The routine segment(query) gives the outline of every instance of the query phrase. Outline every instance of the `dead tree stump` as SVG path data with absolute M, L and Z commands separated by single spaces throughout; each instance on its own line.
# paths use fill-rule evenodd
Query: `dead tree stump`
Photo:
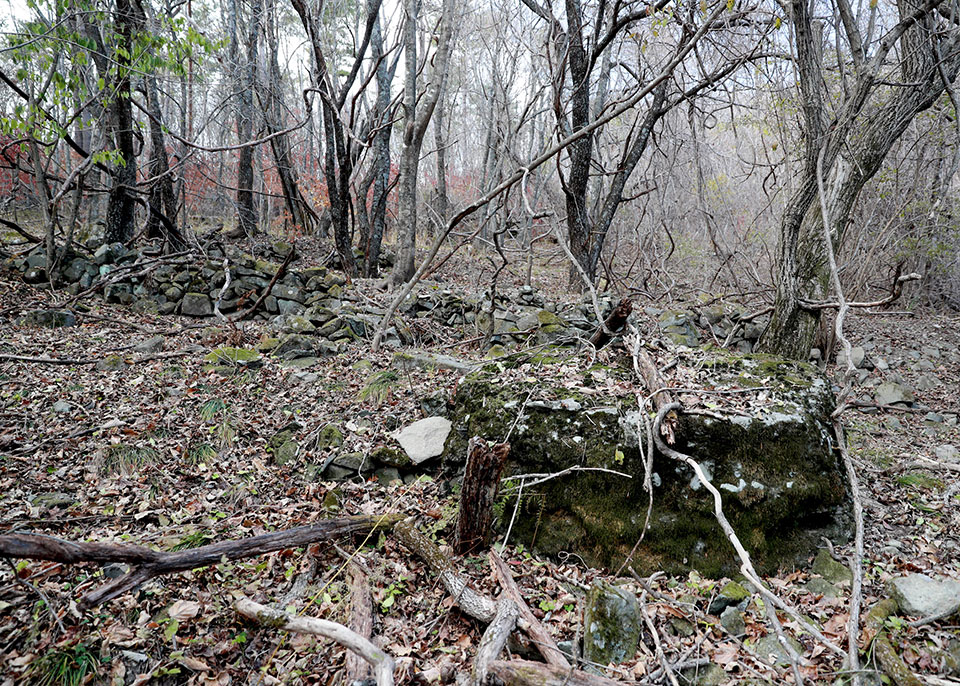
M 633 304 L 630 299 L 624 298 L 620 302 L 590 339 L 590 343 L 598 350 L 603 347 L 620 331 L 625 327 L 628 318 L 632 312 Z
M 481 437 L 474 437 L 469 440 L 467 461 L 461 489 L 459 514 L 454 545 L 456 554 L 464 554 L 486 548 L 490 544 L 493 513 L 493 506 L 498 492 L 500 477 L 511 446 L 507 443 L 502 443 L 491 446 Z

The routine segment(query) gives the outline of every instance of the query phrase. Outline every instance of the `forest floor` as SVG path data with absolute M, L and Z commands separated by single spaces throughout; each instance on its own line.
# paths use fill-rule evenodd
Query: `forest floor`
M 0 274 L 0 316 L 3 354 L 98 360 L 118 353 L 131 363 L 110 371 L 91 364 L 56 365 L 0 360 L 0 533 L 29 530 L 71 540 L 129 542 L 171 551 L 306 524 L 331 515 L 399 513 L 416 517 L 419 527 L 442 541 L 451 535 L 457 503 L 443 484 L 432 479 L 384 485 L 373 479 L 338 483 L 305 481 L 295 462 L 277 466 L 268 450 L 268 440 L 294 419 L 309 432 L 331 423 L 346 427 L 344 449 L 363 453 L 390 441 L 389 432 L 423 416 L 419 403 L 431 392 L 451 393 L 458 380 L 455 372 L 413 370 L 389 388 L 368 391 L 376 372 L 391 368 L 392 350 L 373 355 L 366 343 L 352 344 L 344 354 L 317 362 L 307 383 L 302 370 L 267 358 L 261 369 L 227 375 L 205 370 L 204 356 L 217 345 L 254 346 L 261 336 L 262 323 L 182 328 L 190 320 L 133 313 L 122 307 L 89 300 L 76 328 L 30 329 L 14 325 L 21 311 L 52 306 L 58 295 L 24 285 L 12 274 Z M 380 645 L 399 660 L 398 684 L 446 683 L 469 667 L 484 627 L 461 613 L 433 575 L 390 534 L 378 534 L 360 544 L 317 545 L 165 576 L 92 611 L 79 611 L 75 602 L 117 570 L 28 560 L 0 570 L 0 684 L 54 683 L 85 668 L 95 683 L 335 684 L 343 669 L 344 650 L 325 640 L 256 625 L 238 616 L 231 605 L 239 595 L 279 605 L 300 577 L 310 583 L 285 603 L 304 615 L 345 622 L 350 609 L 343 554 L 354 556 L 370 574 Z M 891 379 L 913 388 L 923 408 L 891 412 L 869 407 L 849 411 L 843 419 L 861 480 L 866 519 L 865 607 L 886 595 L 883 582 L 900 573 L 923 572 L 960 579 L 960 511 L 956 472 L 900 468 L 960 446 L 960 427 L 934 416 L 960 412 L 960 314 L 926 312 L 886 315 L 851 314 L 846 331 L 879 364 L 866 379 Z M 706 609 L 725 580 L 658 576 L 647 584 L 657 599 L 647 604 L 669 662 L 720 664 L 728 682 L 793 680 L 787 668 L 766 664 L 750 646 L 769 632 L 760 602 L 752 602 L 745 611 L 746 637 L 736 638 L 723 631 Z M 557 641 L 572 641 L 581 633 L 580 598 L 592 581 L 605 575 L 570 558 L 561 564 L 508 545 L 502 552 L 528 603 Z M 915 627 L 896 621 L 888 628 L 907 665 L 919 675 L 949 674 L 947 651 L 960 628 L 945 621 Z M 850 588 L 833 599 L 804 591 L 809 572 L 800 568 L 768 579 L 772 588 L 816 622 L 835 643 L 845 646 Z M 804 635 L 805 676 L 817 683 L 832 683 L 842 666 L 837 657 Z M 640 682 L 660 665 L 648 633 L 636 658 L 603 672 L 612 678 Z M 485 556 L 453 560 L 476 588 L 494 597 L 497 589 Z M 161 353 L 135 356 L 133 346 L 158 333 L 166 334 Z M 435 344 L 447 353 L 480 359 L 482 352 L 454 340 Z M 873 403 L 873 389 L 866 384 L 857 390 L 864 402 Z M 632 578 L 615 582 L 641 592 Z M 843 561 L 848 545 L 833 551 Z M 587 364 L 573 355 L 568 365 Z

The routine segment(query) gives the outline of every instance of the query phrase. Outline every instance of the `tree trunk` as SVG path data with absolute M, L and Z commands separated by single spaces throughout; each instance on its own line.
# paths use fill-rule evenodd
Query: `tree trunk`
M 417 177 L 421 147 L 426 129 L 435 109 L 448 63 L 452 40 L 452 28 L 456 7 L 456 0 L 443 0 L 441 24 L 431 83 L 426 92 L 420 100 L 418 110 L 417 73 L 418 66 L 416 29 L 418 14 L 418 0 L 404 0 L 406 16 L 404 31 L 405 81 L 403 105 L 405 121 L 400 166 L 400 208 L 399 215 L 400 247 L 398 259 L 391 275 L 392 285 L 397 286 L 409 280 L 415 272 L 417 227 Z
M 257 78 L 257 60 L 261 13 L 261 0 L 254 0 L 251 11 L 250 26 L 247 42 L 247 53 L 240 82 L 239 105 L 237 113 L 237 126 L 239 142 L 243 144 L 253 140 L 253 91 Z M 254 190 L 254 146 L 244 145 L 239 152 L 236 196 L 238 227 L 245 235 L 251 235 L 257 232 L 258 210 Z
M 115 12 L 116 27 L 126 53 L 118 52 L 115 59 L 117 63 L 113 92 L 114 96 L 109 106 L 114 144 L 119 158 L 114 168 L 111 188 L 108 199 L 104 242 L 127 242 L 133 237 L 135 225 L 135 200 L 137 168 L 134 144 L 130 75 L 130 55 L 133 50 L 133 18 L 130 0 L 117 0 Z

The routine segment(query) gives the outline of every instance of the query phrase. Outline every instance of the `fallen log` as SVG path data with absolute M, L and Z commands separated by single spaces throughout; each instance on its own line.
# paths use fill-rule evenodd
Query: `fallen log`
M 393 532 L 405 547 L 419 556 L 435 574 L 439 576 L 441 582 L 457 604 L 466 614 L 486 624 L 492 621 L 496 613 L 496 602 L 471 588 L 466 581 L 455 569 L 448 556 L 443 553 L 436 544 L 417 529 L 410 518 L 396 524 L 393 528 Z
M 497 603 L 495 616 L 485 631 L 477 650 L 468 686 L 484 686 L 487 680 L 489 666 L 500 654 L 503 650 L 511 633 L 516 627 L 519 612 L 517 604 L 508 598 L 501 598 Z
M 0 558 L 12 558 L 46 560 L 68 564 L 84 562 L 105 563 L 124 563 L 133 565 L 128 573 L 86 594 L 80 601 L 81 607 L 91 608 L 136 588 L 151 578 L 290 548 L 305 546 L 315 542 L 372 530 L 389 530 L 403 517 L 397 513 L 379 516 L 359 516 L 322 520 L 314 524 L 260 535 L 244 539 L 229 540 L 177 552 L 158 551 L 136 545 L 70 541 L 42 534 L 29 533 L 0 535 Z
M 349 629 L 366 640 L 371 640 L 373 629 L 373 605 L 368 577 L 358 565 L 350 563 L 348 568 L 350 592 L 350 616 L 348 622 Z M 360 653 L 352 651 L 346 655 L 345 666 L 345 676 L 344 683 L 351 684 L 364 681 L 371 677 L 373 665 L 368 663 Z

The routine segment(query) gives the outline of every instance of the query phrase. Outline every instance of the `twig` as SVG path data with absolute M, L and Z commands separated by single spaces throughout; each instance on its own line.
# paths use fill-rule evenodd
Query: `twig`
M 656 654 L 667 677 L 673 686 L 680 686 L 671 666 L 667 659 L 662 647 L 658 632 L 645 606 L 646 592 L 644 590 L 639 600 L 639 606 L 645 622 L 651 635 L 655 648 Z
M 245 597 L 241 597 L 234 604 L 236 611 L 243 616 L 253 620 L 262 625 L 288 631 L 322 636 L 331 639 L 362 657 L 374 668 L 377 686 L 393 686 L 394 682 L 393 674 L 395 663 L 392 656 L 377 647 L 367 639 L 340 624 L 326 620 L 307 617 L 298 617 L 255 602 Z
M 66 635 L 66 629 L 55 607 L 40 588 L 19 577 L 17 569 L 10 559 L 4 560 L 10 568 L 15 582 L 25 588 L 30 592 L 36 594 L 44 603 L 58 627 L 62 635 Z

